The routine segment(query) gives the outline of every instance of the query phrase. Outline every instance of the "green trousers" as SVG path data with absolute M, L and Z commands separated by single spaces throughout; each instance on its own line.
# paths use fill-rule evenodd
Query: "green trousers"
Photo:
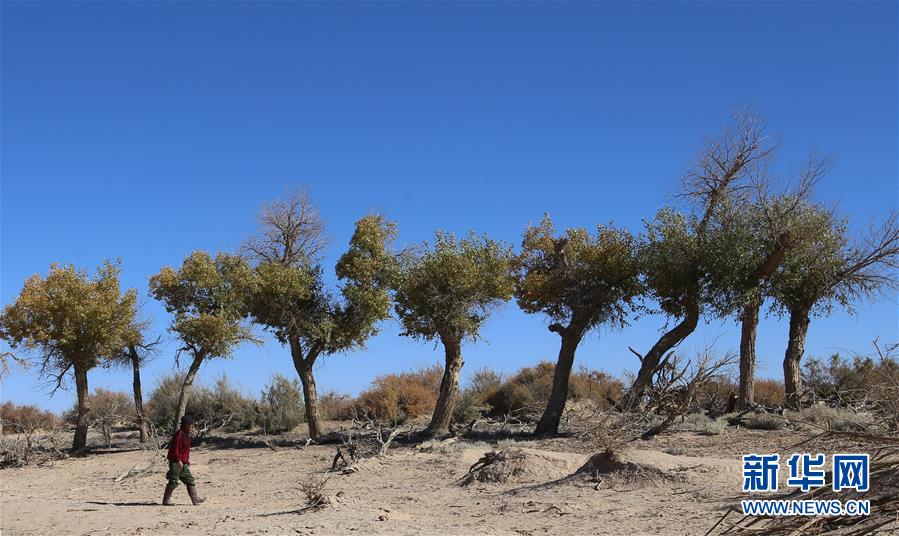
M 177 488 L 179 480 L 188 486 L 195 486 L 195 481 L 189 469 L 189 464 L 184 464 L 183 468 L 179 469 L 178 462 L 173 461 L 169 461 L 169 469 L 166 475 L 169 485 Z

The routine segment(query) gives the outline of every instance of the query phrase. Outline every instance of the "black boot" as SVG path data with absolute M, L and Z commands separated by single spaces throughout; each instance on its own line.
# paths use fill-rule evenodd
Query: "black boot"
M 193 505 L 198 505 L 206 500 L 206 498 L 198 496 L 195 486 L 187 485 L 187 490 Z
M 166 506 L 170 506 L 174 504 L 171 501 L 171 497 L 174 490 L 175 486 L 168 484 L 165 489 L 162 504 Z

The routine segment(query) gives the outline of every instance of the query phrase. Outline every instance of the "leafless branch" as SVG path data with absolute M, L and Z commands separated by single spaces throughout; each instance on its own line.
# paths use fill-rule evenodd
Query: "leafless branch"
M 258 234 L 248 239 L 242 247 L 242 254 L 259 262 L 278 263 L 286 265 L 312 265 L 318 260 L 329 242 L 325 232 L 325 224 L 310 198 L 308 189 L 302 188 L 286 192 L 283 199 L 276 200 L 263 206 L 257 218 L 259 226 Z

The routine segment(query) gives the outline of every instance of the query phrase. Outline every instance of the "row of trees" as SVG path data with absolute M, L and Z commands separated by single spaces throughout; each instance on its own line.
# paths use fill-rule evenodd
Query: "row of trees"
M 241 343 L 258 344 L 250 323 L 263 327 L 287 348 L 302 385 L 310 437 L 321 435 L 313 368 L 319 357 L 362 348 L 394 310 L 406 336 L 443 344 L 446 358 L 438 398 L 427 433 L 447 433 L 458 395 L 463 343 L 476 340 L 492 310 L 514 297 L 525 313 L 544 315 L 561 342 L 551 395 L 535 432 L 556 433 L 568 394 L 568 384 L 577 348 L 584 335 L 601 326 L 624 327 L 635 313 L 661 313 L 673 323 L 644 354 L 632 349 L 642 363 L 621 405 L 636 410 L 675 347 L 694 331 L 702 318 L 736 318 L 741 326 L 739 402 L 744 407 L 754 401 L 756 331 L 761 308 L 770 297 L 774 312 L 790 317 L 790 334 L 784 360 L 785 385 L 791 405 L 801 403 L 799 367 L 810 319 L 895 286 L 894 270 L 899 256 L 899 227 L 896 212 L 859 239 L 850 237 L 845 219 L 810 198 L 814 187 L 830 168 L 830 160 L 810 157 L 795 176 L 775 176 L 775 143 L 756 114 L 744 110 L 720 136 L 708 139 L 680 188 L 686 211 L 665 207 L 645 223 L 645 231 L 636 237 L 626 229 L 600 225 L 594 234 L 581 227 L 558 233 L 549 216 L 526 229 L 520 250 L 473 232 L 462 238 L 438 232 L 433 243 L 393 252 L 396 224 L 377 214 L 359 219 L 347 250 L 336 263 L 337 288 L 327 288 L 321 255 L 328 243 L 324 223 L 303 189 L 262 208 L 259 231 L 235 254 L 194 252 L 178 267 L 166 267 L 150 278 L 150 293 L 174 316 L 169 329 L 182 343 L 175 358 L 189 357 L 178 404 L 177 418 L 183 415 L 193 381 L 205 360 L 228 356 Z M 134 371 L 135 403 L 142 426 L 139 363 L 156 349 L 138 318 L 136 291 L 120 292 L 117 264 L 106 262 L 93 277 L 70 266 L 52 266 L 48 277 L 31 276 L 18 298 L 0 315 L 0 336 L 12 346 L 39 353 L 41 372 L 55 379 L 56 388 L 70 370 L 74 374 L 79 402 L 74 448 L 84 447 L 87 427 L 87 371 L 100 364 L 130 363 Z

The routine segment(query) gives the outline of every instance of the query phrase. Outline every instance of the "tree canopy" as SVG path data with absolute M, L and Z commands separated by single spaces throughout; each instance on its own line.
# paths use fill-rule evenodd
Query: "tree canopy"
M 335 269 L 340 285 L 340 299 L 326 289 L 321 268 L 310 261 L 314 257 L 303 248 L 309 243 L 319 243 L 310 235 L 321 232 L 320 227 L 287 226 L 281 234 L 270 230 L 261 235 L 281 242 L 274 244 L 255 237 L 255 249 L 269 251 L 268 255 L 254 257 L 259 261 L 254 270 L 248 295 L 248 309 L 253 320 L 274 334 L 280 343 L 289 345 L 294 365 L 303 382 L 307 421 L 313 439 L 320 434 L 317 411 L 317 398 L 312 367 L 320 355 L 328 355 L 363 347 L 366 340 L 378 332 L 378 323 L 390 317 L 390 302 L 389 289 L 397 272 L 397 262 L 389 247 L 396 235 L 396 225 L 380 215 L 369 215 L 358 220 L 347 251 L 338 260 Z M 283 223 L 301 220 L 301 215 L 277 215 L 277 210 L 311 210 L 306 203 L 277 204 L 265 211 L 273 222 Z
M 521 252 L 517 258 L 517 281 L 515 294 L 519 305 L 526 313 L 543 313 L 553 322 L 548 328 L 563 338 L 555 370 L 552 391 L 549 401 L 536 430 L 540 434 L 557 432 L 568 394 L 568 384 L 577 346 L 585 333 L 601 325 L 622 326 L 626 324 L 628 315 L 633 309 L 635 298 L 641 294 L 642 286 L 639 279 L 635 240 L 628 231 L 610 226 L 599 225 L 594 237 L 584 228 L 569 228 L 564 235 L 557 237 L 555 227 L 547 213 L 539 226 L 529 226 L 524 234 Z
M 78 398 L 78 417 L 73 444 L 74 450 L 86 446 L 88 399 L 87 372 L 105 360 L 119 354 L 127 343 L 135 315 L 136 293 L 133 289 L 122 294 L 119 283 L 120 263 L 105 261 L 92 278 L 87 272 L 70 265 L 52 265 L 46 278 L 37 274 L 28 278 L 15 302 L 4 307 L 0 320 L 0 338 L 5 339 L 13 350 L 19 348 L 38 355 L 39 373 L 53 382 L 53 390 L 57 390 L 70 370 L 74 374 Z
M 459 341 L 476 339 L 485 320 L 496 306 L 512 298 L 514 286 L 512 271 L 512 252 L 510 247 L 487 237 L 471 233 L 458 241 L 453 234 L 437 231 L 433 248 L 426 244 L 417 249 L 407 251 L 400 259 L 401 269 L 396 283 L 395 308 L 403 328 L 403 335 L 424 340 L 442 339 Z
M 252 270 L 241 257 L 220 252 L 214 259 L 207 252 L 195 251 L 186 258 L 179 269 L 165 267 L 157 274 L 150 278 L 150 294 L 164 304 L 166 310 L 174 316 L 170 329 L 181 339 L 182 345 L 178 353 L 188 352 L 193 358 L 183 379 L 176 420 L 180 419 L 186 410 L 190 388 L 203 361 L 208 358 L 228 357 L 239 344 L 246 341 L 257 343 L 249 326 L 245 325 L 247 288 L 252 276 Z
M 433 247 L 425 244 L 416 249 L 406 251 L 401 257 L 399 274 L 395 282 L 395 308 L 403 328 L 403 335 L 422 340 L 440 339 L 445 351 L 445 365 L 435 409 L 426 433 L 434 435 L 447 433 L 457 397 L 460 372 L 463 365 L 461 347 L 462 341 L 478 339 L 481 327 L 493 309 L 512 297 L 514 288 L 513 257 L 510 247 L 484 236 L 471 233 L 458 241 L 453 234 L 437 231 Z

